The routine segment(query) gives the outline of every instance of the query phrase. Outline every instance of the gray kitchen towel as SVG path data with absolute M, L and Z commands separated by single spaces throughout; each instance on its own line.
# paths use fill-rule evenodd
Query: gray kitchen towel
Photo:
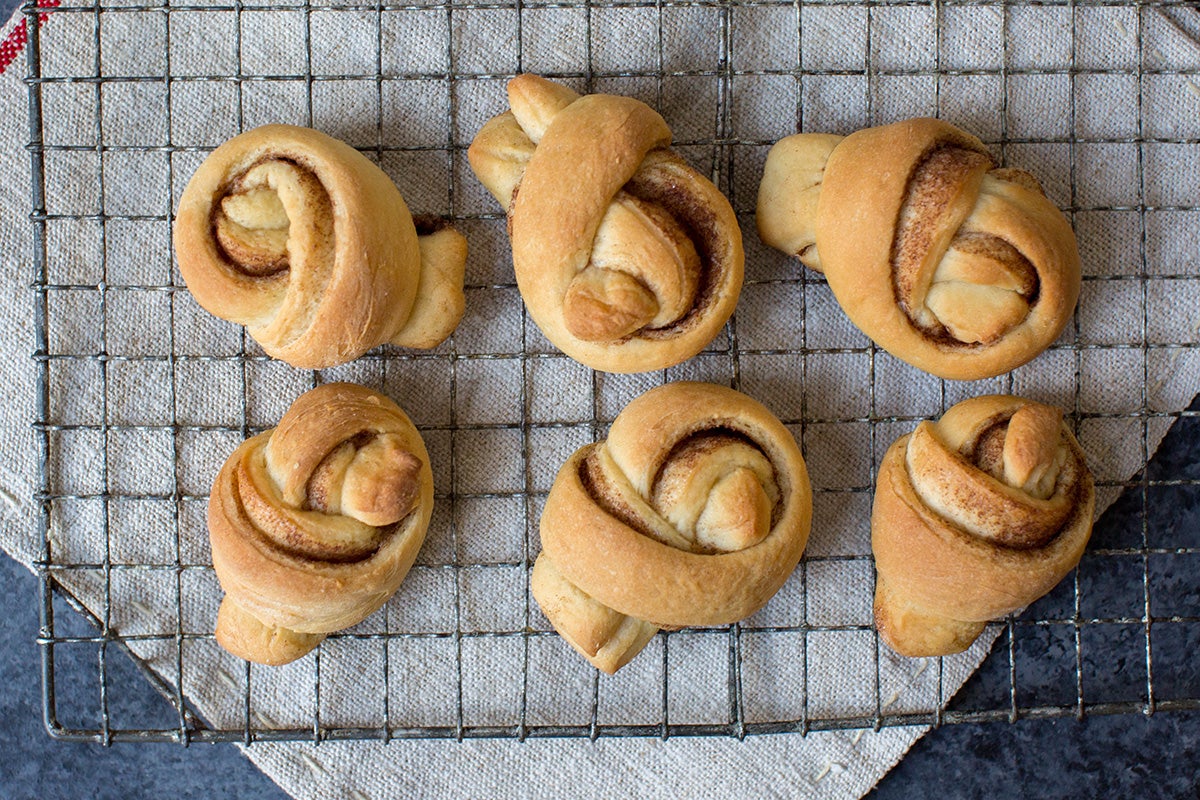
M 1183 7 L 829 4 L 412 6 L 382 9 L 244 2 L 239 10 L 200 2 L 181 9 L 51 10 L 41 31 L 48 343 L 50 552 L 57 578 L 214 728 L 253 729 L 333 727 L 643 724 L 729 723 L 729 632 L 692 630 L 661 637 L 616 677 L 599 677 L 555 636 L 520 636 L 549 626 L 528 597 L 525 564 L 537 551 L 537 509 L 562 458 L 600 434 L 628 399 L 669 379 L 732 380 L 791 424 L 805 451 L 815 490 L 813 532 L 802 568 L 736 638 L 746 723 L 935 711 L 984 659 L 999 624 L 963 655 L 944 659 L 903 659 L 878 646 L 871 626 L 870 491 L 879 457 L 894 438 L 966 396 L 1006 391 L 1061 405 L 1074 417 L 1106 507 L 1145 462 L 1197 388 L 1200 317 L 1200 214 L 1193 208 L 1200 175 L 1200 57 Z M 935 113 L 981 136 L 1007 164 L 1029 168 L 1074 220 L 1086 275 L 1076 319 L 1053 349 L 1009 375 L 973 383 L 941 382 L 869 347 L 818 279 L 757 241 L 752 211 L 763 159 L 771 142 L 798 129 L 836 131 Z M 748 278 L 734 323 L 705 353 L 671 370 L 639 376 L 595 375 L 554 351 L 522 313 L 499 209 L 469 172 L 462 150 L 485 120 L 504 109 L 504 79 L 519 70 L 560 75 L 578 88 L 634 95 L 662 110 L 685 157 L 723 182 L 744 225 Z M 451 342 L 424 356 L 391 349 L 315 375 L 266 359 L 240 329 L 199 310 L 179 279 L 170 250 L 170 210 L 205 152 L 239 131 L 268 121 L 312 125 L 360 147 L 393 177 L 414 211 L 456 217 L 470 244 L 466 316 Z M 283 668 L 245 667 L 209 638 L 220 597 L 203 524 L 211 478 L 245 431 L 267 428 L 312 382 L 343 379 L 382 389 L 410 413 L 428 441 L 441 503 L 416 567 L 388 606 L 314 655 Z M 861 796 L 906 752 L 922 727 L 746 738 L 255 743 L 245 753 L 283 788 L 298 798 L 453 796 Z M 0 467 L 4 549 L 27 566 L 38 558 L 39 441 L 33 434 L 35 379 L 28 139 L 22 59 L 1 74 L 5 275 L 1 320 L 10 402 L 0 412 L 9 457 Z

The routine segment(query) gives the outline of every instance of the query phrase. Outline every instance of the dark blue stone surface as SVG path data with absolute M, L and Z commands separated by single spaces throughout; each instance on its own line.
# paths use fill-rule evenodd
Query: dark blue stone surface
M 868 797 L 874 800 L 901 798 L 1019 798 L 1027 800 L 1042 798 L 1200 798 L 1200 713 L 1159 713 L 1150 717 L 1132 716 L 1091 717 L 1081 721 L 1062 719 L 947 726 L 924 737 Z
M 183 798 L 196 797 L 267 800 L 284 800 L 287 796 L 230 745 L 116 744 L 109 748 L 94 744 L 51 740 L 43 727 L 41 712 L 40 656 L 37 645 L 37 582 L 33 575 L 11 560 L 0 555 L 0 639 L 0 774 L 0 797 L 4 800 L 130 800 L 134 798 Z M 117 720 L 123 713 L 139 720 L 161 719 L 169 727 L 176 718 L 175 712 L 145 681 L 130 661 L 118 652 L 111 650 L 107 658 L 111 697 L 120 699 L 110 711 Z M 85 663 L 62 666 L 73 674 L 92 674 L 92 680 L 70 685 L 59 682 L 61 707 L 78 710 L 80 720 L 96 725 L 98 700 L 94 646 L 79 648 L 78 657 Z M 93 632 L 80 617 L 80 632 Z M 71 612 L 60 605 L 59 620 Z M 66 648 L 55 648 L 60 657 Z

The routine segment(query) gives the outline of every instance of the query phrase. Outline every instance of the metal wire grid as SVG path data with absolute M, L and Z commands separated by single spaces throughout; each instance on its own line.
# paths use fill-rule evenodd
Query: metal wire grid
M 183 685 L 185 643 L 212 637 L 185 631 L 182 619 L 183 574 L 206 567 L 189 563 L 181 551 L 185 506 L 207 498 L 180 490 L 178 442 L 188 432 L 221 431 L 244 437 L 257 432 L 243 404 L 240 426 L 180 424 L 175 414 L 175 371 L 189 362 L 233 362 L 241 372 L 243 399 L 248 404 L 246 366 L 268 360 L 243 346 L 236 356 L 175 354 L 175 302 L 171 301 L 168 356 L 110 356 L 106 309 L 110 291 L 173 294 L 183 288 L 174 281 L 139 285 L 110 283 L 107 259 L 95 285 L 51 282 L 48 225 L 59 220 L 96 223 L 103 241 L 108 223 L 170 223 L 170 214 L 118 214 L 105 211 L 104 169 L 99 175 L 99 212 L 63 215 L 47 211 L 47 155 L 62 152 L 133 155 L 167 153 L 171 187 L 175 184 L 173 154 L 212 149 L 173 144 L 170 123 L 163 146 L 106 144 L 101 85 L 120 82 L 162 82 L 169 102 L 173 86 L 191 81 L 232 83 L 236 88 L 238 130 L 243 128 L 242 87 L 252 82 L 301 81 L 306 89 L 305 119 L 312 124 L 314 85 L 330 80 L 374 79 L 382 110 L 384 80 L 440 80 L 454 105 L 459 81 L 510 77 L 458 69 L 452 37 L 447 35 L 445 71 L 385 74 L 380 43 L 373 75 L 313 74 L 312 2 L 290 8 L 303 13 L 305 68 L 299 75 L 243 75 L 242 12 L 286 6 L 138 4 L 120 7 L 27 5 L 30 145 L 35 263 L 35 314 L 38 384 L 36 428 L 40 442 L 40 635 L 46 724 L 55 737 L 101 741 L 229 741 L 423 738 L 744 735 L 822 730 L 1200 708 L 1200 689 L 1192 676 L 1161 691 L 1155 677 L 1184 669 L 1187 657 L 1163 663 L 1160 642 L 1194 639 L 1200 615 L 1156 593 L 1158 563 L 1196 564 L 1196 542 L 1174 542 L 1151 522 L 1152 498 L 1197 491 L 1196 464 L 1177 465 L 1179 472 L 1156 478 L 1148 467 L 1128 482 L 1101 481 L 1101 487 L 1120 491 L 1132 525 L 1110 542 L 1094 541 L 1088 556 L 1098 564 L 1132 565 L 1141 603 L 1114 613 L 1085 613 L 1080 571 L 1024 616 L 998 624 L 1007 658 L 990 659 L 992 682 L 952 705 L 942 685 L 943 660 L 937 659 L 937 707 L 928 713 L 895 713 L 880 684 L 880 643 L 874 638 L 874 712 L 815 718 L 808 710 L 808 646 L 801 647 L 805 705 L 798 717 L 764 722 L 747 720 L 742 674 L 745 635 L 792 635 L 871 630 L 869 625 L 810 625 L 805 604 L 800 625 L 661 633 L 661 719 L 653 724 L 607 724 L 598 719 L 599 678 L 592 679 L 590 723 L 580 725 L 531 722 L 526 715 L 531 641 L 555 634 L 531 629 L 527 574 L 536 550 L 529 545 L 540 499 L 530 470 L 531 434 L 542 428 L 579 428 L 599 438 L 613 415 L 601 410 L 602 376 L 592 374 L 592 417 L 585 422 L 537 423 L 530 414 L 530 368 L 548 355 L 530 347 L 534 332 L 523 316 L 520 354 L 443 352 L 417 355 L 384 348 L 359 362 L 385 373 L 423 361 L 435 363 L 450 374 L 449 423 L 422 428 L 453 437 L 490 426 L 461 425 L 456 415 L 459 369 L 476 359 L 517 359 L 522 374 L 522 419 L 498 426 L 520 434 L 525 487 L 509 496 L 521 501 L 526 532 L 519 561 L 473 563 L 458 557 L 434 566 L 454 574 L 455 630 L 444 633 L 385 632 L 336 634 L 329 640 L 383 640 L 384 723 L 374 728 L 331 725 L 321 721 L 321 651 L 314 656 L 314 715 L 309 726 L 273 726 L 258 718 L 252 706 L 250 665 L 237 682 L 244 708 L 240 726 L 211 726 L 192 712 Z M 1151 352 L 1194 352 L 1196 342 L 1152 342 L 1147 298 L 1147 212 L 1197 212 L 1194 204 L 1148 205 L 1143 157 L 1147 144 L 1198 145 L 1198 139 L 1149 137 L 1142 127 L 1143 78 L 1148 75 L 1198 76 L 1196 71 L 1147 68 L 1142 40 L 1149 14 L 1179 25 L 1172 14 L 1193 9 L 1189 1 L 1035 4 L 1064 9 L 1078 32 L 1078 10 L 1085 7 L 1133 7 L 1137 43 L 1138 130 L 1135 136 L 1099 139 L 1076 136 L 1075 82 L 1083 74 L 1126 74 L 1130 71 L 1078 68 L 1073 34 L 1068 67 L 1040 69 L 1016 67 L 1011 56 L 1010 19 L 1022 3 L 830 2 L 437 3 L 431 6 L 376 2 L 338 6 L 375 15 L 377 34 L 385 11 L 427 9 L 444 15 L 446 31 L 455 30 L 455 15 L 472 8 L 516 10 L 518 72 L 524 70 L 523 12 L 538 8 L 581 8 L 587 28 L 585 69 L 554 77 L 582 79 L 588 88 L 609 79 L 653 79 L 660 104 L 665 77 L 701 77 L 716 80 L 718 110 L 710 136 L 676 142 L 681 149 L 704 154 L 717 183 L 731 196 L 744 224 L 753 210 L 753 197 L 736 191 L 732 174 L 738 151 L 771 143 L 735 136 L 733 85 L 738 76 L 791 75 L 801 89 L 815 77 L 865 78 L 868 108 L 874 120 L 880 79 L 919 76 L 934 81 L 936 110 L 942 110 L 942 80 L 948 76 L 998 77 L 1001 89 L 1000 155 L 1016 144 L 1065 144 L 1070 160 L 1069 212 L 1132 212 L 1138 219 L 1140 263 L 1131 275 L 1087 276 L 1085 282 L 1132 281 L 1141 286 L 1141 328 L 1124 344 L 1080 344 L 1078 314 L 1073 343 L 1054 347 L 1074 356 L 1076 430 L 1089 419 L 1129 420 L 1140 429 L 1142 463 L 1149 458 L 1150 424 L 1198 414 L 1157 412 L 1147 398 Z M 735 27 L 738 10 L 757 6 L 789 9 L 798 31 L 815 6 L 862 6 L 867 17 L 866 60 L 861 69 L 812 69 L 798 52 L 795 67 L 787 72 L 735 69 Z M 64 561 L 56 551 L 50 523 L 64 501 L 99 501 L 107 522 L 114 500 L 160 500 L 174 508 L 174 563 L 163 566 L 121 563 L 110 551 L 110 530 L 104 529 L 104 557 L 97 562 Z M 50 369 L 57 362 L 94 364 L 108 387 L 110 366 L 124 362 L 162 362 L 172 376 L 170 425 L 127 425 L 110 422 L 108 392 L 103 392 L 100 424 L 64 424 L 51 402 Z M 401 725 L 393 722 L 387 642 L 422 638 L 447 639 L 456 653 L 457 707 L 451 725 Z M 672 720 L 670 649 L 680 635 L 710 636 L 727 643 L 728 711 L 724 724 L 686 724 Z M 523 663 L 519 719 L 512 725 L 473 725 L 463 719 L 463 647 L 474 638 L 483 648 L 513 637 L 521 643 Z M 236 15 L 236 73 L 185 78 L 170 75 L 171 15 L 181 11 L 222 11 Z M 860 354 L 869 359 L 869 414 L 825 417 L 809 413 L 806 396 L 790 425 L 867 424 L 872 438 L 872 479 L 877 469 L 876 428 L 924 418 L 876 413 L 876 349 L 809 347 L 806 325 L 795 348 L 751 349 L 739 345 L 736 317 L 727 330 L 727 347 L 708 355 L 724 360 L 725 379 L 740 387 L 742 358 L 748 355 Z M 160 13 L 167 44 L 167 76 L 109 77 L 101 69 L 102 27 L 108 14 Z M 647 9 L 657 20 L 657 69 L 649 73 L 593 70 L 592 27 L 597 12 L 627 8 Z M 523 629 L 483 633 L 464 630 L 460 599 L 463 572 L 499 566 L 520 568 L 526 592 Z M 164 494 L 115 491 L 110 488 L 109 435 L 126 431 L 164 431 L 171 436 L 175 489 Z M 1008 135 L 1008 78 L 1033 74 L 1064 76 L 1070 84 L 1069 135 L 1061 139 Z M 1082 353 L 1105 349 L 1141 352 L 1142 405 L 1130 413 L 1084 412 L 1079 398 Z M 125 635 L 113 625 L 112 580 L 122 571 L 137 577 L 157 569 L 173 576 L 176 627 L 170 634 Z M 1138 203 L 1129 205 L 1080 203 L 1076 190 L 1076 146 L 1084 143 L 1137 145 Z M 999 69 L 943 69 L 942 16 L 956 5 L 988 6 L 1000 15 L 1005 48 Z M 879 66 L 872 16 L 887 7 L 929 8 L 938 40 L 932 68 L 889 69 Z M 664 70 L 663 11 L 674 8 L 709 8 L 718 18 L 719 61 L 710 69 Z M 94 145 L 57 145 L 44 143 L 43 88 L 49 84 L 96 85 Z M 44 77 L 37 13 L 51 19 L 73 15 L 93 22 L 95 57 L 91 74 Z M 111 714 L 114 664 L 109 652 L 125 652 L 175 709 L 173 722 L 120 725 Z M 54 352 L 51 299 L 63 292 L 94 292 L 99 302 L 101 348 L 93 354 Z M 92 431 L 102 439 L 101 492 L 60 492 L 53 481 L 55 438 L 71 431 Z M 63 649 L 83 646 L 96 660 L 86 679 L 98 693 L 98 708 L 78 723 L 60 720 L 59 687 L 74 679 Z M 1051 701 L 1023 682 L 1022 642 L 1042 638 L 1065 640 L 1057 695 Z M 453 113 L 444 146 L 386 146 L 381 112 L 373 154 L 425 150 L 444 158 L 449 176 L 461 176 L 465 155 Z M 1126 646 L 1118 680 L 1095 681 L 1109 669 L 1086 643 L 1106 629 L 1120 629 Z M 90 609 L 62 585 L 61 575 L 88 570 L 103 577 L 104 601 Z M 798 287 L 803 321 L 810 289 L 824 282 L 799 269 L 792 278 L 747 280 L 747 288 Z M 132 652 L 151 640 L 168 643 L 176 656 L 173 671 L 146 668 Z M 802 605 L 807 603 L 809 570 L 821 561 L 871 563 L 868 556 L 807 556 L 801 566 Z M 506 495 L 450 493 L 438 496 L 450 509 L 451 536 L 457 541 L 457 510 L 465 500 Z M 461 213 L 453 179 L 447 196 L 451 217 L 464 221 L 497 219 L 501 215 Z M 80 629 L 64 617 L 55 597 L 63 597 L 95 627 Z M 822 492 L 869 496 L 871 484 Z M 469 290 L 512 290 L 514 283 L 471 284 Z M 1195 274 L 1155 275 L 1154 280 L 1186 280 Z M 804 104 L 796 104 L 797 128 L 804 128 Z M 800 384 L 807 383 L 807 358 L 801 358 Z M 461 469 L 451 448 L 450 475 Z M 949 405 L 943 380 L 941 408 Z

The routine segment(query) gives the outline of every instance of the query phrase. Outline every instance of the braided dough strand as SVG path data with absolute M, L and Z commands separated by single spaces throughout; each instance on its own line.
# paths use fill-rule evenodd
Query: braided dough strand
M 727 388 L 697 383 L 673 383 L 648 392 L 628 405 L 615 420 L 606 441 L 579 449 L 562 467 L 548 497 L 540 525 L 543 548 L 531 580 L 534 596 L 556 629 L 597 668 L 613 673 L 640 651 L 658 629 L 727 624 L 748 617 L 767 603 L 795 568 L 806 543 L 811 517 L 811 493 L 803 460 L 789 431 L 756 401 Z
M 386 397 L 352 384 L 324 384 L 298 398 L 276 428 L 245 441 L 230 457 L 214 482 L 208 513 L 214 567 L 226 594 L 217 620 L 217 641 L 230 652 L 258 663 L 279 664 L 301 657 L 331 632 L 353 625 L 375 611 L 393 594 L 413 563 L 429 522 L 433 499 L 432 475 L 425 446 L 406 415 Z

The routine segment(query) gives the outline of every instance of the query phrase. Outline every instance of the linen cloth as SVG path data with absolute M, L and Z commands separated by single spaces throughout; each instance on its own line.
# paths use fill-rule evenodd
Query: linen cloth
M 536 556 L 538 507 L 562 458 L 599 435 L 629 398 L 668 379 L 732 381 L 790 423 L 803 446 L 815 490 L 813 531 L 803 566 L 739 637 L 746 722 L 929 711 L 952 695 L 985 656 L 998 625 L 961 657 L 905 660 L 876 645 L 871 624 L 870 491 L 879 457 L 895 437 L 968 395 L 1008 391 L 1064 406 L 1074 417 L 1106 507 L 1143 464 L 1197 389 L 1200 283 L 1194 187 L 1200 183 L 1200 57 L 1188 8 L 780 5 L 645 7 L 414 7 L 385 11 L 245 5 L 243 12 L 189 10 L 52 13 L 41 32 L 43 78 L 104 77 L 102 82 L 51 81 L 43 84 L 47 277 L 48 402 L 52 562 L 117 567 L 62 570 L 57 578 L 121 636 L 150 635 L 129 645 L 212 726 L 241 729 L 248 690 L 254 728 L 311 726 L 456 725 L 489 725 L 588 724 L 594 698 L 598 723 L 658 724 L 664 678 L 670 723 L 728 723 L 728 633 L 697 631 L 661 636 L 615 678 L 599 677 L 556 637 L 515 635 L 549 627 L 528 596 L 524 563 Z M 1072 210 L 1086 276 L 1077 316 L 1056 347 L 1008 376 L 972 383 L 941 382 L 869 347 L 818 278 L 758 242 L 751 213 L 768 143 L 798 130 L 842 132 L 912 116 L 937 114 L 981 136 L 1009 164 L 1033 171 L 1058 205 Z M 595 375 L 554 351 L 522 313 L 499 209 L 470 173 L 461 150 L 487 118 L 504 110 L 504 78 L 520 70 L 565 75 L 576 88 L 632 94 L 657 107 L 673 128 L 680 153 L 722 182 L 743 222 L 748 278 L 734 323 L 704 354 L 674 369 L 642 376 Z M 425 356 L 392 349 L 316 375 L 268 360 L 239 330 L 196 307 L 171 262 L 169 212 L 204 153 L 238 131 L 269 121 L 312 125 L 360 147 L 396 180 L 413 211 L 457 217 L 470 245 L 466 317 L 451 342 Z M 249 670 L 208 639 L 220 598 L 203 523 L 205 496 L 217 469 L 245 432 L 269 427 L 314 380 L 355 380 L 392 395 L 424 431 L 442 501 L 415 569 L 390 604 L 352 632 L 448 634 L 410 639 L 332 638 L 313 656 L 286 667 Z M 924 730 L 914 727 L 731 739 L 422 741 L 250 745 L 246 755 L 296 798 L 450 796 L 861 796 L 888 770 Z M 4 163 L 2 244 L 13 260 L 2 281 L 5 374 L 14 402 L 3 408 L 5 526 L 0 546 L 26 565 L 37 559 L 35 379 L 26 99 L 21 60 L 0 77 Z M 759 633 L 769 625 L 811 632 Z M 185 633 L 182 654 L 168 634 Z

